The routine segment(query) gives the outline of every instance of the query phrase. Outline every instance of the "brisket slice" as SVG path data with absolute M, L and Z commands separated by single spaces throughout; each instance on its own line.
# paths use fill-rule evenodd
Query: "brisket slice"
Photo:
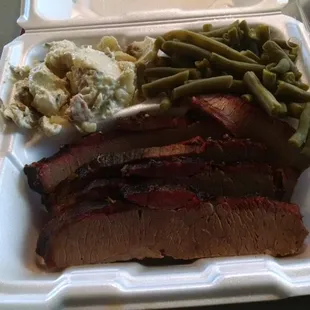
M 48 158 L 44 158 L 41 160 L 25 166 L 24 171 L 28 179 L 29 186 L 34 190 L 42 194 L 52 192 L 59 183 L 67 178 L 77 169 L 83 165 L 96 158 L 98 155 L 106 153 L 123 152 L 134 149 L 147 147 L 167 145 L 189 139 L 198 135 L 206 138 L 211 137 L 219 139 L 228 132 L 210 117 L 204 121 L 198 122 L 186 126 L 182 125 L 178 128 L 126 133 L 119 131 L 115 131 L 105 134 L 97 133 L 86 136 L 76 143 L 62 147 L 59 152 Z M 177 124 L 183 123 L 179 121 Z
M 196 159 L 185 159 L 179 158 L 179 160 L 166 161 L 162 170 L 163 174 L 151 175 L 143 179 L 130 178 L 116 179 L 98 179 L 74 192 L 72 190 L 69 194 L 64 191 L 60 192 L 56 195 L 50 195 L 44 202 L 49 212 L 54 215 L 59 214 L 65 210 L 74 207 L 79 202 L 84 200 L 102 202 L 108 199 L 126 199 L 142 206 L 146 205 L 151 206 L 150 202 L 157 204 L 159 203 L 169 205 L 166 199 L 179 206 L 187 196 L 207 199 L 223 196 L 240 197 L 260 195 L 273 199 L 289 201 L 292 193 L 292 189 L 297 180 L 297 175 L 291 172 L 286 173 L 286 169 L 273 168 L 266 164 L 256 164 L 244 163 L 233 165 L 216 165 L 205 162 L 200 158 Z M 174 171 L 176 162 L 178 163 L 176 173 Z M 141 201 L 148 201 L 148 204 L 141 204 Z M 156 161 L 157 168 L 161 164 Z M 188 167 L 183 168 L 182 162 Z M 141 164 L 131 166 L 140 166 L 141 170 Z
M 47 267 L 61 269 L 76 265 L 105 263 L 135 259 L 171 257 L 184 260 L 208 257 L 265 254 L 276 256 L 285 256 L 300 252 L 304 241 L 308 233 L 302 222 L 298 206 L 291 204 L 269 200 L 265 198 L 257 197 L 253 198 L 220 198 L 213 202 L 204 202 L 192 208 L 170 209 L 154 209 L 117 202 L 113 204 L 95 204 L 89 203 L 63 213 L 60 217 L 52 219 L 42 230 L 39 237 L 36 250 L 37 254 L 43 258 Z
M 232 134 L 240 138 L 250 138 L 265 144 L 270 150 L 278 161 L 279 165 L 291 166 L 301 170 L 306 169 L 309 165 L 309 159 L 305 156 L 301 154 L 299 149 L 293 147 L 288 144 L 288 139 L 292 136 L 295 131 L 289 124 L 278 119 L 267 115 L 263 110 L 250 104 L 241 98 L 230 95 L 217 94 L 213 95 L 194 97 L 192 102 L 199 110 L 207 115 L 212 117 L 221 124 Z
M 105 169 L 113 166 L 119 168 L 128 163 L 138 162 L 142 160 L 170 158 L 180 156 L 196 157 L 198 156 L 203 157 L 205 161 L 212 161 L 217 163 L 228 162 L 226 163 L 246 161 L 263 162 L 268 161 L 268 154 L 266 148 L 262 144 L 249 141 L 250 140 L 236 140 L 232 139 L 222 140 L 205 140 L 198 136 L 187 141 L 160 147 L 154 147 L 135 149 L 124 152 L 112 153 L 107 153 L 100 155 L 95 159 L 75 171 L 76 178 L 85 178 L 92 175 L 104 177 Z
M 210 184 L 212 184 L 212 180 L 229 183 L 237 181 L 246 191 L 253 186 L 257 186 L 257 193 L 260 193 L 263 184 L 265 183 L 267 189 L 270 180 L 273 176 L 273 187 L 275 190 L 275 196 L 278 200 L 285 201 L 290 201 L 295 186 L 299 177 L 299 173 L 294 169 L 287 167 L 282 168 L 270 166 L 266 164 L 256 163 L 245 163 L 230 165 L 223 164 L 217 165 L 207 162 L 202 158 L 174 158 L 166 160 L 149 160 L 145 162 L 125 165 L 122 169 L 122 177 L 144 178 L 148 179 L 153 178 L 174 179 L 178 178 L 179 180 L 183 177 L 190 177 L 193 185 L 201 179 L 210 179 L 207 183 L 208 188 L 199 187 L 203 190 L 210 190 Z M 214 187 L 219 186 L 223 191 L 217 196 L 242 195 L 238 189 L 235 194 L 230 191 L 225 190 L 222 183 L 215 182 Z M 237 187 L 239 184 L 234 184 L 231 188 Z M 274 197 L 267 194 L 265 195 L 269 197 Z M 260 196 L 265 196 L 261 192 Z M 250 184 L 246 183 L 250 180 Z
M 268 158 L 267 150 L 262 144 L 253 142 L 246 140 L 208 140 L 206 141 L 199 137 L 195 137 L 188 141 L 176 144 L 160 147 L 153 147 L 141 149 L 130 150 L 126 152 L 112 153 L 103 154 L 99 156 L 94 160 L 78 169 L 72 177 L 60 183 L 52 193 L 43 197 L 43 202 L 48 208 L 50 203 L 50 198 L 57 197 L 61 198 L 80 191 L 93 180 L 98 179 L 105 179 L 109 177 L 121 177 L 121 169 L 125 164 L 154 159 L 165 159 L 179 157 L 193 157 L 202 156 L 205 161 L 212 161 L 220 163 L 225 162 L 251 161 L 256 162 L 266 162 Z

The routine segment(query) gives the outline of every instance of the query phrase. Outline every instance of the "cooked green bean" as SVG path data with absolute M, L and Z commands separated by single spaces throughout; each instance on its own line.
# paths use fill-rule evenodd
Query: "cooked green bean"
M 288 56 L 291 60 L 292 61 L 295 63 L 297 59 L 297 55 L 291 54 L 289 52 Z
M 278 63 L 277 65 L 271 68 L 270 67 L 270 71 L 275 73 L 282 74 L 283 74 L 289 71 L 291 66 L 290 65 L 289 60 L 288 62 L 287 58 L 282 58 Z
M 198 61 L 195 62 L 195 66 L 199 69 L 211 68 L 210 67 L 210 62 L 206 59 L 202 59 L 204 60 Z
M 136 74 L 137 76 L 136 81 L 137 89 L 139 92 L 140 95 L 141 93 L 141 89 L 143 84 L 145 83 L 144 74 L 146 66 L 144 63 L 138 63 L 136 66 Z
M 299 53 L 299 47 L 297 46 L 298 47 L 291 48 L 290 53 L 288 54 L 293 55 L 297 57 Z
M 229 45 L 229 40 L 225 38 L 221 37 L 209 37 L 212 39 L 221 43 L 226 44 L 224 45 Z M 204 32 L 200 32 L 199 34 L 204 35 Z
M 299 47 L 299 45 L 293 42 L 292 42 L 289 40 L 285 41 L 287 40 L 277 39 L 273 39 L 273 41 L 279 45 L 282 49 L 287 49 L 289 50 L 293 48 Z
M 292 84 L 294 84 L 296 81 L 294 73 L 290 71 L 291 72 L 287 72 L 285 73 L 280 77 L 286 82 Z
M 302 74 L 300 73 L 298 69 L 294 63 L 290 58 L 279 45 L 278 45 L 273 41 L 269 40 L 263 45 L 263 49 L 269 56 L 271 61 L 278 62 L 284 58 L 290 63 L 290 72 L 291 70 L 294 74 L 297 80 L 301 77 Z
M 217 53 L 226 57 L 230 59 L 244 62 L 249 63 L 255 63 L 255 61 L 241 54 L 237 51 L 222 43 L 210 38 L 191 31 L 185 30 L 176 30 L 166 33 L 164 36 L 165 39 L 168 40 L 178 39 L 185 42 L 192 44 L 205 49 L 211 52 Z
M 144 74 L 145 77 L 150 78 L 160 78 L 169 76 L 174 75 L 181 72 L 188 71 L 189 73 L 189 78 L 192 79 L 196 79 L 201 78 L 201 74 L 200 73 L 197 69 L 191 68 L 181 68 L 163 67 L 152 67 L 154 68 L 149 68 L 145 69 Z
M 208 59 L 211 57 L 211 53 L 204 49 L 191 44 L 180 42 L 171 41 L 167 41 L 163 44 L 162 49 L 166 54 L 170 55 L 174 54 L 179 55 L 183 57 L 188 57 L 195 60 L 201 60 L 205 58 Z
M 145 97 L 154 97 L 159 94 L 161 93 L 165 93 L 171 90 L 180 85 L 183 85 L 186 80 L 188 80 L 189 76 L 189 71 L 184 71 L 168 77 L 162 78 L 152 82 L 143 85 L 142 87 L 142 91 Z
M 242 76 L 248 71 L 252 71 L 261 76 L 265 66 L 258 64 L 253 64 L 236 61 L 228 59 L 215 53 L 212 53 L 210 60 L 211 64 L 216 68 L 237 74 L 242 75 Z
M 287 104 L 288 116 L 289 116 L 293 118 L 299 119 L 302 112 L 304 108 L 304 105 L 296 103 L 289 103 L 291 104 Z
M 211 24 L 204 24 L 203 26 L 203 30 L 204 32 L 208 32 L 212 30 L 213 29 L 213 25 Z
M 206 79 L 197 80 L 191 83 L 183 85 L 178 87 L 173 90 L 172 95 L 173 100 L 183 97 L 191 96 L 195 95 L 212 93 L 221 91 L 221 92 L 229 89 L 232 83 L 233 79 L 233 77 L 228 75 L 228 76 L 215 77 Z
M 295 102 L 302 103 L 306 102 L 310 102 L 310 93 L 301 89 L 296 86 L 283 81 L 279 81 L 278 87 L 275 96 L 282 99 L 282 100 Z
M 293 135 L 289 140 L 289 143 L 294 146 L 300 148 L 306 141 L 307 137 L 309 133 L 310 125 L 310 103 L 305 103 L 305 107 L 300 116 L 298 127 L 296 131 Z
M 281 78 L 284 81 L 293 85 L 294 85 L 303 90 L 306 91 L 309 89 L 309 85 L 304 83 L 299 80 L 300 81 L 296 81 L 295 76 L 293 73 L 294 72 L 288 72 L 284 74 L 283 74 Z
M 216 29 L 214 30 L 208 31 L 205 29 L 209 27 L 203 27 L 203 31 L 205 36 L 212 37 L 221 37 L 226 33 L 232 28 L 234 27 L 238 27 L 239 23 L 239 20 L 237 20 L 231 24 L 227 26 Z
M 247 21 L 245 20 L 244 20 L 239 24 L 239 28 L 243 31 L 245 39 L 249 39 L 258 40 L 255 29 L 251 29 L 248 25 Z
M 283 117 L 287 116 L 288 110 L 287 105 L 285 103 L 281 102 L 281 104 L 280 102 L 281 108 L 278 115 L 280 116 L 278 117 Z
M 252 59 L 258 63 L 260 63 L 261 59 L 256 54 L 249 50 L 244 50 L 246 51 L 241 51 L 240 53 L 245 56 Z
M 162 46 L 165 42 L 164 38 L 162 36 L 158 36 L 160 37 L 157 37 L 154 43 L 154 45 L 157 50 L 162 49 Z
M 234 79 L 230 88 L 229 87 L 229 92 L 235 94 L 239 94 L 241 95 L 246 93 L 247 91 L 247 89 L 245 85 L 242 80 L 236 80 Z
M 262 107 L 270 116 L 278 116 L 284 108 L 281 105 L 272 94 L 272 93 L 265 88 L 261 83 L 254 72 L 248 71 L 244 76 L 243 80 L 245 84 L 250 92 L 255 98 L 256 100 Z
M 266 65 L 270 63 L 270 58 L 268 54 L 263 52 L 260 57 L 261 61 L 258 63 L 264 64 Z
M 250 94 L 245 94 L 241 96 L 241 98 L 250 103 L 254 101 L 254 99 L 252 95 Z
M 233 47 L 236 46 L 240 46 L 240 36 L 237 28 L 236 27 L 232 27 L 234 28 L 229 29 L 227 33 L 227 39 L 229 43 L 229 45 Z M 223 38 L 226 38 L 226 36 L 223 36 Z
M 164 111 L 166 111 L 170 109 L 172 105 L 172 104 L 171 100 L 167 97 L 166 97 L 162 99 L 160 105 L 160 109 Z
M 294 85 L 301 89 L 305 91 L 309 90 L 309 85 L 304 83 L 300 81 L 296 81 Z
M 268 71 L 270 70 L 264 69 L 263 72 L 263 79 L 262 77 L 263 85 L 270 91 L 272 91 L 276 89 L 277 83 L 277 75 L 275 73 Z
M 266 25 L 262 24 L 256 27 L 256 33 L 261 45 L 263 45 L 266 41 L 270 40 L 270 27 Z

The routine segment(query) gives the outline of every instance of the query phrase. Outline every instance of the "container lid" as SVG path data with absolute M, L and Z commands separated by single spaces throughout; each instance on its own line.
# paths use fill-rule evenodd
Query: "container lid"
M 163 22 L 169 20 L 173 20 L 187 18 L 211 17 L 224 18 L 232 15 L 251 14 L 269 14 L 275 12 L 279 12 L 290 0 L 156 0 L 152 1 L 144 0 L 22 0 L 22 4 L 21 15 L 18 20 L 18 24 L 26 30 L 48 29 L 95 26 L 98 25 L 111 25 L 140 22 Z

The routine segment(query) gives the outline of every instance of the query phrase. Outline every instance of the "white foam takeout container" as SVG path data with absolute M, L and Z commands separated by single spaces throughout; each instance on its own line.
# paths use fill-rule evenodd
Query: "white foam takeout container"
M 203 305 L 276 299 L 310 293 L 310 238 L 306 243 L 305 251 L 298 256 L 278 260 L 268 256 L 255 256 L 197 260 L 193 263 L 169 266 L 147 266 L 137 263 L 121 263 L 70 268 L 61 273 L 49 273 L 38 267 L 35 257 L 35 247 L 37 238 L 45 216 L 39 197 L 29 189 L 22 171 L 24 165 L 51 155 L 65 141 L 61 138 L 46 139 L 34 146 L 30 143 L 31 134 L 18 131 L 14 125 L 0 118 L 0 309 L 13 309 L 99 309 L 103 304 L 106 309 L 148 309 Z M 68 39 L 80 44 L 96 44 L 103 35 L 112 35 L 117 37 L 123 45 L 146 36 L 156 36 L 172 29 L 180 28 L 197 29 L 206 22 L 211 22 L 218 27 L 227 24 L 238 18 L 246 18 L 250 24 L 264 23 L 269 24 L 273 31 L 284 38 L 297 37 L 302 43 L 302 50 L 298 65 L 301 69 L 306 82 L 310 82 L 310 39 L 304 25 L 295 19 L 282 14 L 281 10 L 288 1 L 282 0 L 212 0 L 158 0 L 150 2 L 143 0 L 76 0 L 24 0 L 19 24 L 26 29 L 26 33 L 13 41 L 4 48 L 0 64 L 0 96 L 6 104 L 12 96 L 12 82 L 10 78 L 10 65 L 25 65 L 44 58 L 46 51 L 41 44 L 54 40 Z M 310 170 L 301 175 L 292 200 L 300 205 L 305 224 L 310 230 Z

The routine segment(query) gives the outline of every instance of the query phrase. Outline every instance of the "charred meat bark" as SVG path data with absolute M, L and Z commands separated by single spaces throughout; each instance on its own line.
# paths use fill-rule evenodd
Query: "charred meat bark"
M 303 170 L 309 167 L 309 160 L 305 155 L 301 154 L 300 150 L 289 145 L 288 141 L 295 131 L 289 124 L 276 118 L 270 117 L 262 110 L 250 104 L 241 98 L 230 95 L 217 94 L 213 95 L 194 97 L 193 104 L 198 110 L 206 115 L 211 116 L 222 125 L 231 133 L 236 137 L 241 138 L 249 138 L 265 144 L 276 159 L 280 165 L 292 166 L 297 169 Z
M 60 269 L 78 265 L 103 263 L 135 259 L 171 257 L 184 260 L 208 257 L 260 254 L 266 253 L 275 256 L 284 256 L 298 253 L 302 249 L 303 243 L 308 233 L 303 224 L 299 209 L 296 205 L 287 203 L 274 201 L 263 198 L 220 198 L 212 202 L 203 202 L 199 205 L 186 208 L 176 209 L 172 206 L 168 208 L 159 208 L 139 207 L 132 204 L 117 202 L 113 204 L 96 204 L 88 203 L 64 213 L 59 217 L 53 219 L 45 226 L 40 235 L 37 245 L 37 254 L 43 258 L 47 267 Z
M 94 159 L 99 155 L 106 153 L 125 152 L 133 149 L 167 145 L 189 139 L 198 135 L 205 138 L 212 137 L 219 140 L 227 131 L 225 130 L 212 119 L 206 117 L 205 121 L 198 122 L 185 126 L 186 119 L 183 122 L 179 120 L 175 123 L 176 127 L 166 129 L 147 131 L 143 131 L 125 133 L 117 130 L 106 134 L 100 133 L 92 134 L 83 138 L 78 142 L 74 144 L 64 146 L 60 151 L 52 156 L 25 166 L 24 171 L 27 177 L 30 188 L 42 194 L 52 192 L 59 183 L 67 178 L 83 165 Z M 161 125 L 161 119 L 159 116 L 157 122 Z M 150 122 L 154 123 L 154 118 L 150 118 Z

